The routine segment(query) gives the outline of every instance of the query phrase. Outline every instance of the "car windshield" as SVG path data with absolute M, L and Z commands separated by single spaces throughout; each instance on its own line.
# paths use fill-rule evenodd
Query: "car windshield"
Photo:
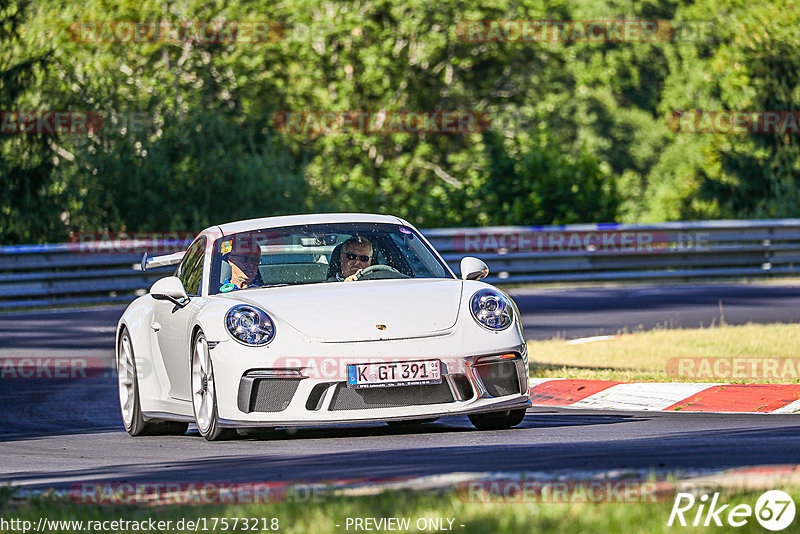
M 452 278 L 453 276 L 440 259 L 412 228 L 396 224 L 356 223 L 339 223 L 335 224 L 316 224 L 263 229 L 225 236 L 215 241 L 212 260 L 209 293 L 216 294 L 245 288 L 308 284 L 343 281 L 353 274 L 360 280 L 419 278 Z

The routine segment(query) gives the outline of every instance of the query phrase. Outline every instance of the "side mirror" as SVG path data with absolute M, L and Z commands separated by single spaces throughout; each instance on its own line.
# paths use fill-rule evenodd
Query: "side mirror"
M 477 258 L 468 256 L 463 258 L 460 263 L 461 278 L 464 280 L 479 280 L 486 277 L 489 272 L 488 266 L 481 260 Z
M 157 300 L 168 300 L 180 307 L 184 307 L 189 299 L 180 279 L 174 276 L 170 276 L 158 280 L 153 284 L 150 290 L 151 296 Z

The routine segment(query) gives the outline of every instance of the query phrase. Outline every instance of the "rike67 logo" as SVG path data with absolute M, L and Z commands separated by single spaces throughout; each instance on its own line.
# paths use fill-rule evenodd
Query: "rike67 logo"
M 715 493 L 711 496 L 703 494 L 696 498 L 692 493 L 677 493 L 668 521 L 667 526 L 720 526 L 741 527 L 748 523 L 753 516 L 762 527 L 771 531 L 779 531 L 784 529 L 792 523 L 796 513 L 795 504 L 791 496 L 781 490 L 771 490 L 762 494 L 757 501 L 754 508 L 747 504 L 740 504 L 733 506 L 729 504 L 720 504 L 720 493 Z

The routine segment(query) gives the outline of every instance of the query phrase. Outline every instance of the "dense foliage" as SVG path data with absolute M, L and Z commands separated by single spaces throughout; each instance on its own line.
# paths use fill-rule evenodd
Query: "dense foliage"
M 316 211 L 356 211 L 394 213 L 424 227 L 800 216 L 798 135 L 681 133 L 669 127 L 675 110 L 800 110 L 800 8 L 791 0 L 745 2 L 741 0 L 556 1 L 524 0 L 358 0 L 354 1 L 140 0 L 0 0 L 0 110 L 73 110 L 99 113 L 104 125 L 88 134 L 0 134 L 0 242 L 61 241 L 74 231 L 196 231 L 216 222 L 259 216 Z M 675 32 L 657 41 L 469 42 L 460 29 L 467 20 L 609 20 L 613 19 L 668 20 Z M 286 132 L 275 120 L 283 112 L 331 111 L 472 111 L 487 114 L 490 127 L 467 133 Z M 166 42 L 115 42 L 114 34 L 85 33 L 86 21 L 224 21 L 271 21 L 269 42 L 205 42 L 189 39 Z

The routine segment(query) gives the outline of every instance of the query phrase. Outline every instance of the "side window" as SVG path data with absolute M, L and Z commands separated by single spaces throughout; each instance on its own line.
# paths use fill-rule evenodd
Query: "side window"
M 205 238 L 201 238 L 191 245 L 186 254 L 180 266 L 178 276 L 183 284 L 188 295 L 192 296 L 196 296 L 200 294 L 200 286 L 202 278 L 203 264 L 205 253 Z

